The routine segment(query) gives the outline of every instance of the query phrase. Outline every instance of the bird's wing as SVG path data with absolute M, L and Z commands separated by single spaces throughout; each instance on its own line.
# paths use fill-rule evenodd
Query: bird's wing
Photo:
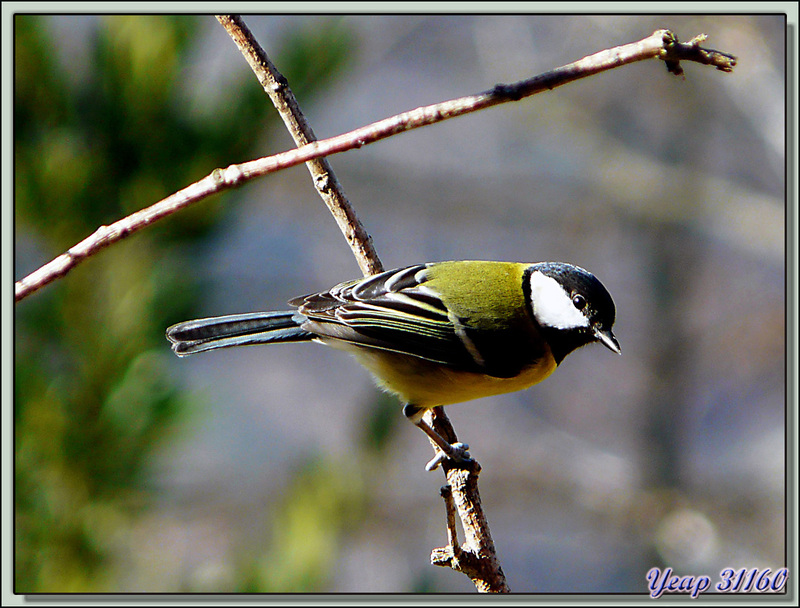
M 483 362 L 475 357 L 470 341 L 457 318 L 449 312 L 436 291 L 427 286 L 426 265 L 415 265 L 340 284 L 327 291 L 290 300 L 308 320 L 301 327 L 324 338 L 332 338 L 363 346 L 401 353 L 447 365 L 480 371 Z

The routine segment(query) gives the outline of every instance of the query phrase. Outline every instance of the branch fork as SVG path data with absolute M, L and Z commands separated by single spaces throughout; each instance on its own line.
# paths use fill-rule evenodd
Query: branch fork
M 480 593 L 509 593 L 510 591 L 496 552 L 480 502 L 477 485 L 480 466 L 475 460 L 450 466 L 446 473 L 449 484 L 441 488 L 440 493 L 445 502 L 448 544 L 444 547 L 434 549 L 431 554 L 431 565 L 448 567 L 469 577 Z M 456 527 L 456 514 L 457 510 L 467 539 L 463 545 L 459 545 Z M 457 505 L 454 496 L 460 497 Z

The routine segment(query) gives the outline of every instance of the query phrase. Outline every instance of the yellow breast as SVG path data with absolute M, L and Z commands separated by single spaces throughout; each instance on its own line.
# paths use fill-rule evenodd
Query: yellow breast
M 382 388 L 398 395 L 403 402 L 426 408 L 456 403 L 493 395 L 523 390 L 543 380 L 555 370 L 556 364 L 548 349 L 547 355 L 512 378 L 499 378 L 483 374 L 460 371 L 412 356 L 339 343 L 334 345 L 353 353 L 357 360 L 373 374 Z

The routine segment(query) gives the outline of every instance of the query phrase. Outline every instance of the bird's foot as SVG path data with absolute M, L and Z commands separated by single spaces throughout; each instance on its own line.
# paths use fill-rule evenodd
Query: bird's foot
M 469 447 L 467 444 L 459 442 L 458 443 L 446 444 L 449 449 L 446 451 L 442 449 L 438 450 L 435 457 L 429 461 L 425 467 L 427 471 L 433 471 L 437 469 L 441 463 L 448 459 L 458 463 L 471 461 L 472 459 L 468 451 Z

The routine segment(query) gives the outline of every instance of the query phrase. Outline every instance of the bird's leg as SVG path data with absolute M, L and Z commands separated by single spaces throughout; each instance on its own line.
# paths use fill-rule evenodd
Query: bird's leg
M 429 425 L 422 418 L 426 408 L 415 406 L 411 404 L 406 404 L 403 409 L 405 417 L 427 434 L 430 439 L 438 446 L 441 451 L 426 465 L 426 470 L 432 471 L 436 469 L 444 460 L 448 458 L 456 462 L 470 460 L 469 450 L 469 445 L 459 442 L 450 444 Z

